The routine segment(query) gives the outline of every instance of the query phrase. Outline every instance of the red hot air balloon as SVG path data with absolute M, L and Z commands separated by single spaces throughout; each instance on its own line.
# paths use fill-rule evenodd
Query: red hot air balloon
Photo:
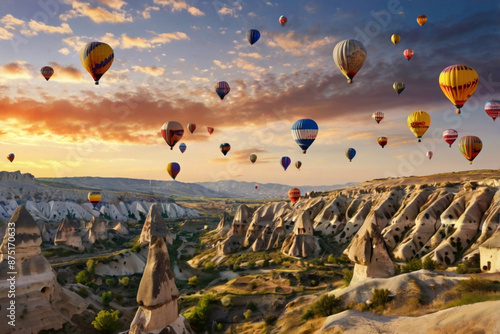
M 485 112 L 495 121 L 496 118 L 500 116 L 500 101 L 498 100 L 490 100 L 486 102 L 485 107 Z
M 255 189 L 258 189 L 258 185 L 255 185 Z
M 452 147 L 450 146 L 454 143 L 458 136 L 458 132 L 456 130 L 452 129 L 448 129 L 443 132 L 443 139 L 448 143 L 450 148 Z
M 383 148 L 384 148 L 384 147 L 387 143 L 388 142 L 388 138 L 386 137 L 378 137 L 377 141 L 379 145 Z
M 15 157 L 16 156 L 12 153 L 10 153 L 7 157 L 7 158 L 10 162 L 14 162 L 13 161 Z
M 48 66 L 43 66 L 40 71 L 43 77 L 48 81 L 50 78 L 54 73 L 54 71 L 52 67 Z
M 286 17 L 282 15 L 282 16 L 279 17 L 279 22 L 282 27 L 284 27 L 285 26 L 287 22 L 287 18 Z
M 188 126 L 188 130 L 193 134 L 196 129 L 196 124 L 192 123 L 189 123 Z
M 404 56 L 409 62 L 410 60 L 413 56 L 414 55 L 414 51 L 411 49 L 408 49 L 404 50 Z
M 296 203 L 299 200 L 300 196 L 300 190 L 297 188 L 291 188 L 288 192 L 288 194 L 289 198 L 292 203 Z
M 382 119 L 383 121 L 384 115 L 384 113 L 379 111 L 372 113 L 372 118 L 379 124 Z
M 214 128 L 212 127 L 207 127 L 208 132 L 210 135 L 214 132 Z

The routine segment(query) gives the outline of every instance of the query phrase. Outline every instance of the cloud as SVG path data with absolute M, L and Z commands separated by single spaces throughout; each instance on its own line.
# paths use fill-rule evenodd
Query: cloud
M 26 62 L 18 61 L 17 61 L 2 65 L 0 67 L 0 73 L 2 73 L 1 79 L 27 79 L 32 77 L 28 68 Z
M 13 15 L 9 14 L 7 14 L 1 19 L 0 20 L 0 24 L 4 27 L 2 28 L 9 30 L 13 30 L 17 28 L 15 27 L 19 27 L 25 25 L 25 23 L 23 20 L 15 18 Z
M 132 66 L 132 69 L 137 72 L 141 72 L 150 75 L 155 76 L 159 76 L 163 74 L 165 70 L 165 69 L 161 67 L 155 67 L 157 66 L 152 67 Z
M 28 25 L 29 29 L 23 28 L 21 31 L 22 34 L 28 36 L 37 36 L 39 32 L 50 34 L 71 34 L 74 32 L 67 23 L 63 23 L 59 26 L 49 26 L 42 22 L 38 22 L 33 20 L 29 20 Z
M 125 1 L 121 0 L 97 0 L 98 2 L 107 6 L 114 9 L 120 10 L 126 3 Z
M 58 52 L 64 55 L 68 55 L 70 52 L 68 48 L 65 47 L 60 49 L 59 48 Z
M 140 13 L 144 19 L 150 19 L 151 17 L 151 11 L 159 11 L 161 7 L 153 6 L 146 5 L 143 11 L 141 12 Z
M 333 37 L 327 36 L 320 39 L 314 39 L 310 36 L 306 35 L 301 35 L 292 30 L 286 33 L 268 33 L 267 45 L 274 48 L 279 48 L 295 56 L 301 56 L 306 54 L 310 55 L 314 55 L 317 49 L 326 46 L 334 45 L 336 39 Z
M 234 18 L 236 18 L 239 16 L 238 11 L 239 13 L 242 9 L 242 5 L 237 2 L 235 2 L 231 8 L 226 6 L 225 5 L 218 10 L 218 14 L 221 15 L 225 16 L 228 15 Z
M 9 40 L 13 37 L 13 33 L 10 32 L 4 28 L 0 27 L 0 39 L 5 40 Z
M 187 4 L 185 0 L 154 0 L 154 3 L 162 6 L 171 8 L 171 12 L 186 10 L 190 14 L 194 16 L 204 16 L 205 14 L 199 9 L 193 6 Z
M 213 60 L 213 63 L 217 66 L 222 69 L 226 69 L 227 67 L 227 66 L 222 64 L 221 61 L 217 60 Z
M 153 48 L 159 44 L 165 44 L 175 40 L 189 40 L 189 37 L 185 33 L 181 32 L 176 32 L 172 33 L 165 33 L 157 34 L 149 39 L 141 37 L 131 37 L 126 35 L 125 33 L 121 35 L 121 42 L 120 46 L 125 49 L 132 48 L 137 48 L 141 49 L 146 48 Z
M 54 69 L 54 74 L 51 78 L 52 81 L 65 82 L 83 82 L 83 75 L 81 71 L 72 65 L 66 66 L 58 65 L 60 64 L 53 62 L 49 62 L 50 66 Z
M 239 56 L 242 57 L 247 57 L 257 59 L 261 59 L 263 58 L 260 54 L 253 52 L 255 53 L 247 53 L 239 52 Z
M 96 23 L 116 23 L 133 22 L 133 19 L 131 15 L 126 13 L 124 10 L 116 10 L 110 11 L 104 8 L 100 7 L 93 7 L 88 3 L 75 0 L 71 2 L 72 9 L 67 12 L 60 15 L 59 18 L 63 21 L 67 21 L 74 18 L 79 17 L 87 17 Z M 118 6 L 121 1 L 109 0 L 105 0 L 102 2 L 107 4 L 105 5 L 111 5 Z

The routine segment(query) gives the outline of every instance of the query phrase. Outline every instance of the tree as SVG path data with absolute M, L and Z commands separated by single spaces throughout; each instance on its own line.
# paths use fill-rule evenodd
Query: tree
M 86 285 L 90 280 L 90 276 L 87 270 L 82 270 L 76 275 L 75 279 L 77 283 Z
M 387 289 L 375 289 L 377 288 L 373 289 L 373 295 L 371 299 L 373 308 L 374 307 L 380 307 L 384 308 L 386 303 L 390 300 L 390 291 Z
M 87 270 L 90 274 L 94 274 L 95 273 L 95 269 L 97 262 L 95 260 L 91 259 L 90 259 L 86 262 Z
M 313 312 L 316 316 L 324 317 L 340 312 L 342 309 L 340 305 L 341 303 L 341 299 L 334 296 L 336 295 L 330 295 L 326 294 L 322 296 L 312 304 L 311 308 Z
M 123 285 L 124 287 L 128 286 L 128 285 L 130 281 L 129 277 L 127 276 L 119 280 L 119 284 Z
M 221 300 L 221 303 L 223 306 L 227 308 L 232 306 L 232 299 L 230 295 L 228 295 L 224 296 Z
M 252 314 L 252 310 L 248 309 L 243 313 L 243 314 L 246 320 L 249 320 Z
M 109 306 L 109 304 L 113 299 L 113 295 L 112 291 L 106 291 L 108 292 L 103 292 L 101 296 L 101 301 L 105 306 Z
M 423 262 L 422 264 L 422 268 L 425 269 L 431 270 L 435 270 L 435 269 L 437 265 L 436 261 L 432 260 L 430 257 L 426 257 Z
M 95 329 L 104 333 L 117 333 L 119 326 L 119 320 L 118 320 L 120 312 L 119 310 L 101 310 L 97 315 L 92 323 Z
M 343 274 L 343 279 L 344 283 L 348 286 L 350 283 L 353 277 L 353 270 L 351 270 L 346 268 L 342 270 Z
M 116 281 L 112 278 L 107 279 L 105 280 L 105 284 L 110 287 L 114 286 L 116 283 Z
M 210 261 L 205 264 L 205 271 L 210 272 L 212 272 L 215 268 L 215 264 L 212 262 Z
M 332 255 L 334 254 L 330 254 L 327 259 L 327 262 L 330 263 L 335 263 L 335 257 Z
M 188 279 L 188 284 L 192 286 L 197 286 L 199 283 L 198 277 L 196 276 L 192 276 L 192 277 Z
M 403 265 L 401 269 L 402 273 L 407 273 L 415 271 L 422 269 L 422 263 L 421 259 L 415 258 L 410 259 L 405 265 Z

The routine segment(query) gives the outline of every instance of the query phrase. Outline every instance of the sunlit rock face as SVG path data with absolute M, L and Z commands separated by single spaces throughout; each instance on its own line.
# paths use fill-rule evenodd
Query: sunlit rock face
M 81 224 L 77 221 L 65 217 L 60 223 L 55 236 L 54 243 L 56 245 L 63 245 L 75 248 L 80 251 L 83 251 L 84 249 L 82 238 L 82 228 Z

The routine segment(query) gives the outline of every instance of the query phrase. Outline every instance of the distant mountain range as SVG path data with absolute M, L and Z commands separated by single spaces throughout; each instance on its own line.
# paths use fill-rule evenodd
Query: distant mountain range
M 259 183 L 228 180 L 213 182 L 187 183 L 175 181 L 166 181 L 125 178 L 85 177 L 64 177 L 60 178 L 35 178 L 35 182 L 41 185 L 46 185 L 59 188 L 86 189 L 93 190 L 112 191 L 131 192 L 169 196 L 173 195 L 177 196 L 215 198 L 245 198 L 254 199 L 283 198 L 287 197 L 287 193 L 291 186 L 282 184 L 270 183 Z M 328 191 L 357 185 L 359 183 L 347 183 L 342 185 L 318 186 L 300 186 L 301 193 L 304 194 L 310 191 Z

